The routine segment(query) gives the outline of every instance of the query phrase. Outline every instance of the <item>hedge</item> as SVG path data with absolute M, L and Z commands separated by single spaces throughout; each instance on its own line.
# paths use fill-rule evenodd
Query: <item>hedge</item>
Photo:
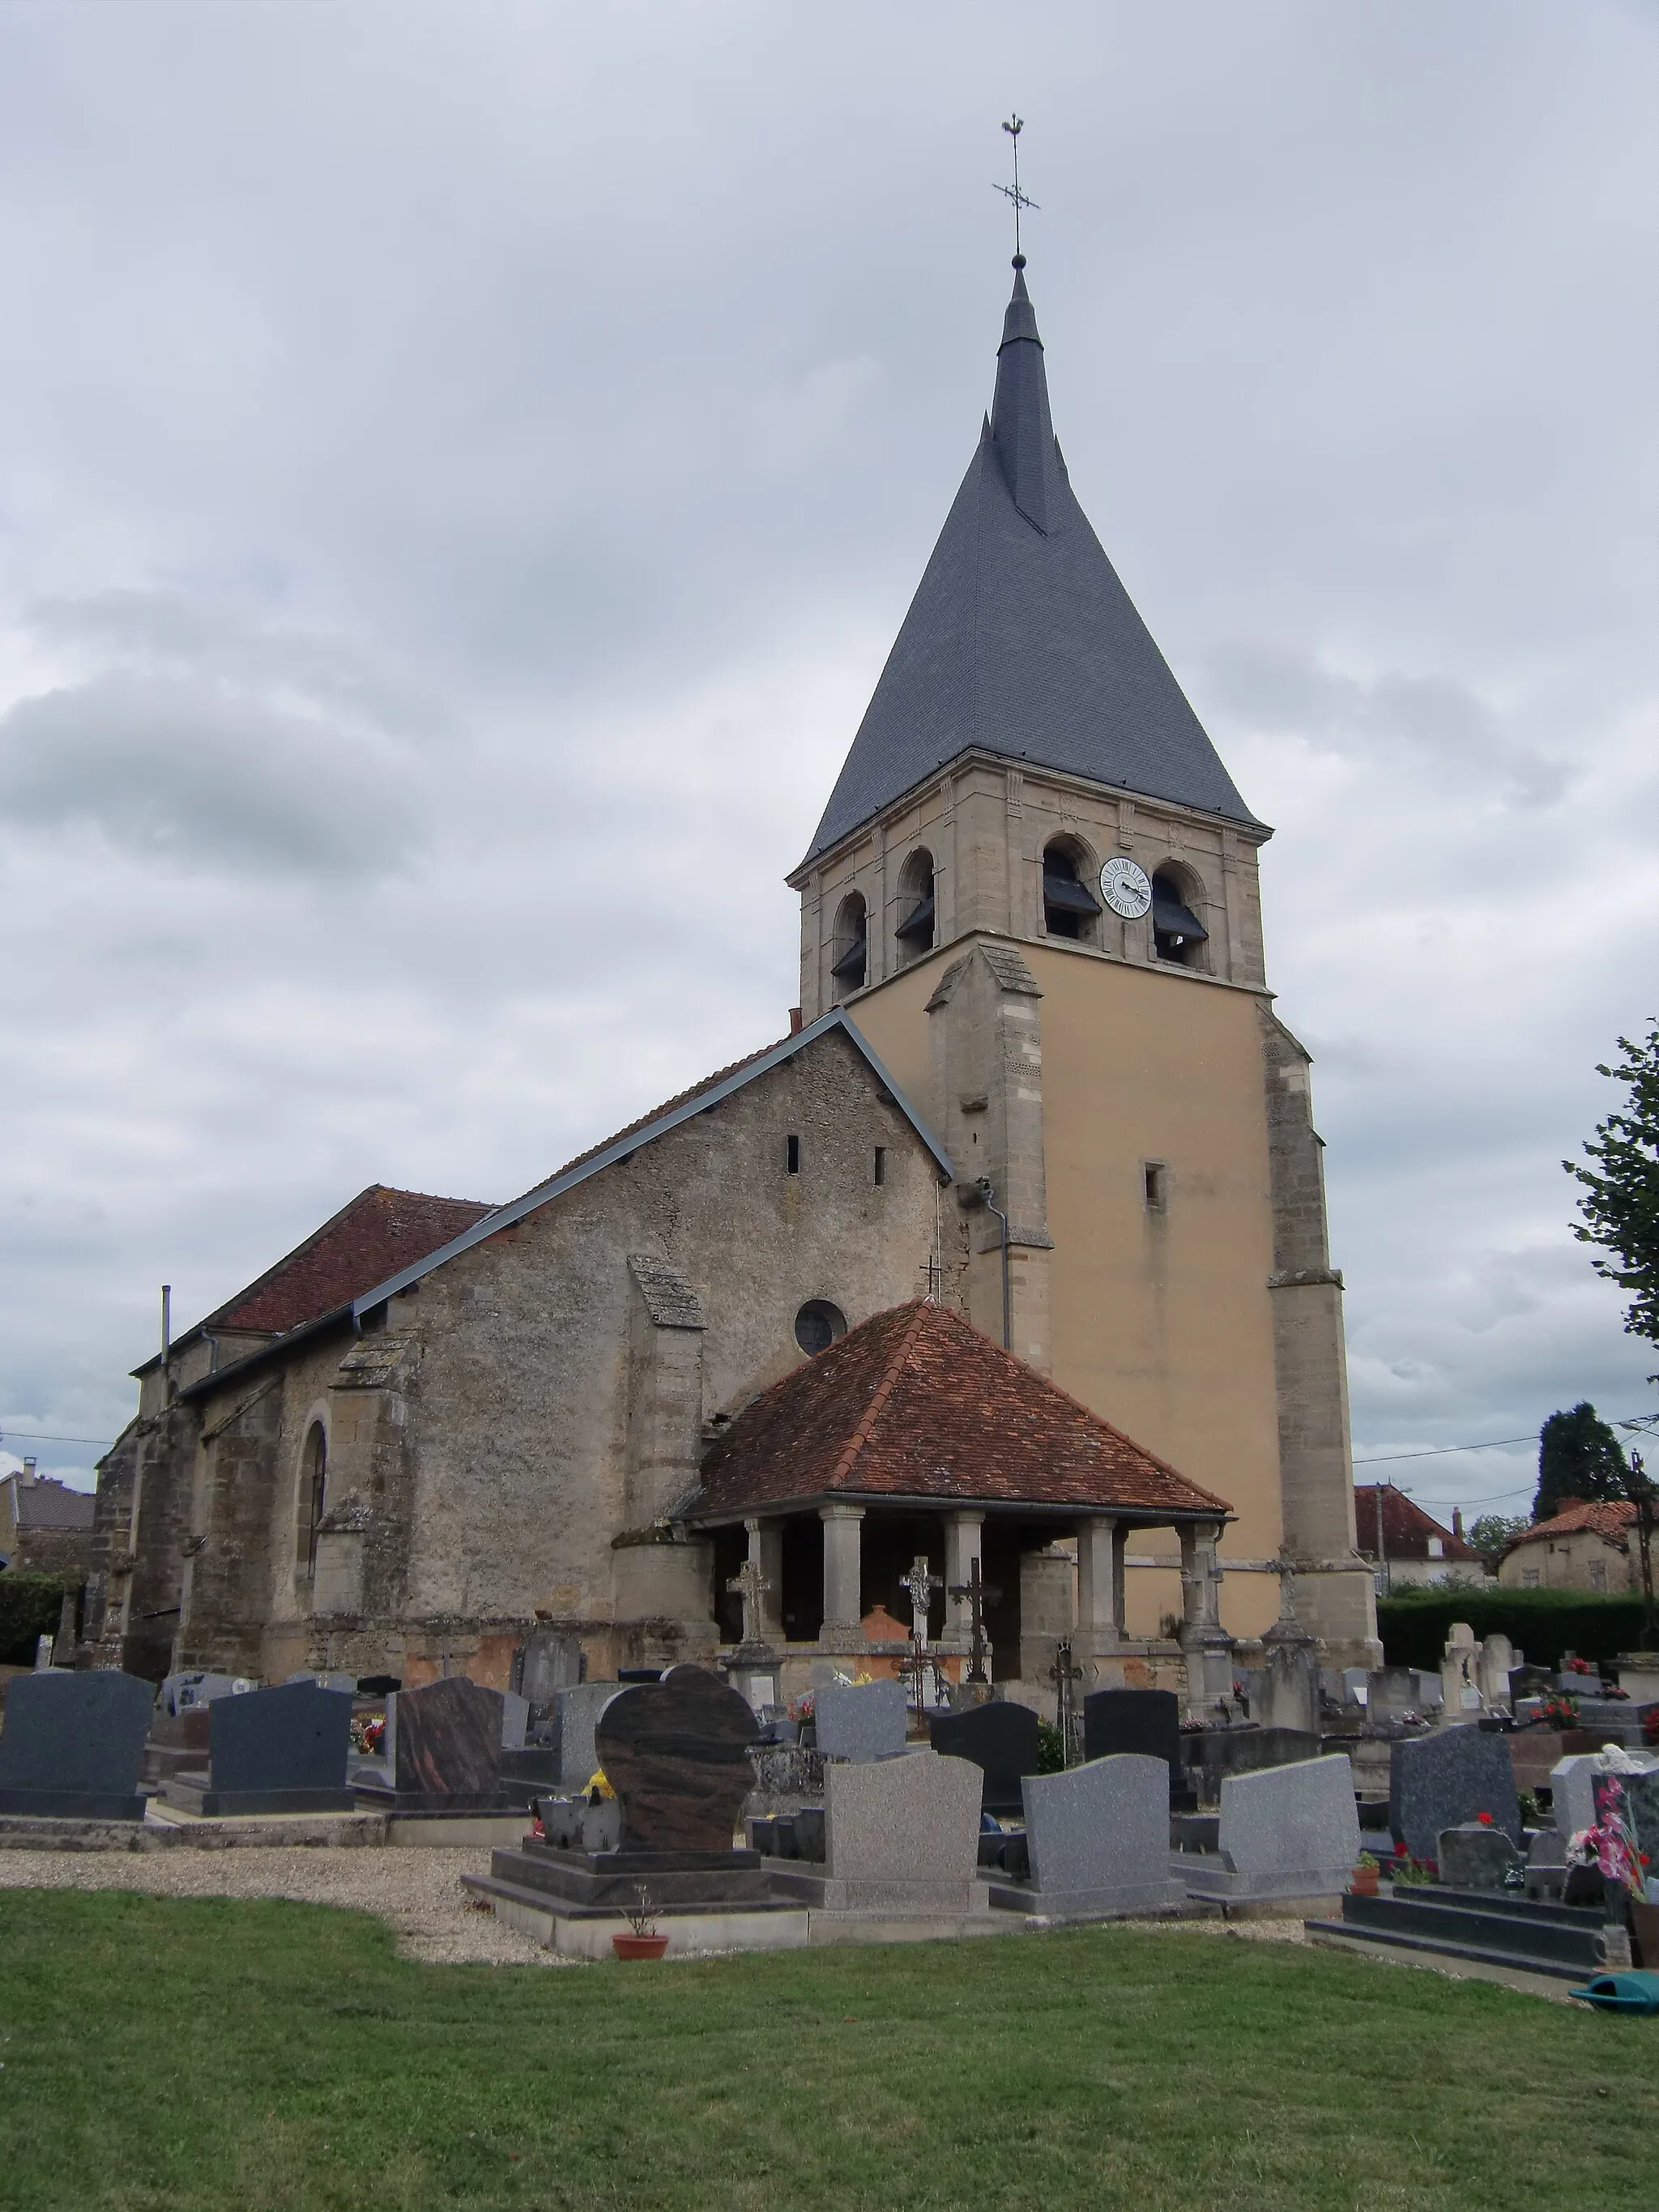
M 1378 1626 L 1388 1663 L 1437 1669 L 1453 1623 L 1467 1622 L 1479 1639 L 1496 1632 L 1505 1633 L 1529 1663 L 1558 1667 L 1565 1650 L 1595 1662 L 1610 1662 L 1621 1654 L 1645 1648 L 1643 1599 L 1638 1595 L 1600 1595 L 1569 1590 L 1447 1588 L 1429 1586 L 1377 1601 Z
M 57 1632 L 64 1590 L 78 1587 L 80 1577 L 40 1572 L 7 1571 L 0 1573 L 0 1663 L 26 1666 L 33 1661 L 40 1635 Z

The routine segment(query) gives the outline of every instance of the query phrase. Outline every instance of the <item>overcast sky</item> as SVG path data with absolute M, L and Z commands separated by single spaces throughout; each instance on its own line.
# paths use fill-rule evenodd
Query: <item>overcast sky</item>
M 1278 828 L 1262 857 L 1270 970 L 1283 1016 L 1310 1046 L 1347 1312 L 1357 1457 L 1517 1436 L 1585 1395 L 1611 1416 L 1653 1407 L 1645 1352 L 1575 1241 L 1563 1160 L 1620 1096 L 1593 1068 L 1659 1006 L 1654 538 L 1659 13 L 1631 0 L 1196 0 L 632 4 L 12 0 L 0 15 L 0 880 L 3 884 L 0 1428 L 15 1455 L 88 1482 L 96 1448 L 125 1421 L 165 1279 L 188 1325 L 371 1181 L 499 1200 L 699 1074 L 781 1033 L 796 989 L 796 903 L 781 879 L 805 848 L 967 460 L 990 393 L 1011 252 L 1000 117 L 1022 112 L 1030 269 L 1059 433 L 1082 502 L 1254 810 Z M 1428 1504 L 1525 1508 L 1533 1459 L 1526 1446 L 1382 1468 Z

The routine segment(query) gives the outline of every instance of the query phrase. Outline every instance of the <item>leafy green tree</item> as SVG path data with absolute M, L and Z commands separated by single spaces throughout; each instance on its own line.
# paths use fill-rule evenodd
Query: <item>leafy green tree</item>
M 1626 1108 L 1597 1125 L 1594 1139 L 1581 1148 L 1595 1166 L 1563 1161 L 1565 1170 L 1584 1188 L 1577 1203 L 1583 1220 L 1573 1226 L 1579 1241 L 1601 1247 L 1613 1257 L 1593 1261 L 1597 1272 L 1629 1293 L 1626 1331 L 1659 1344 L 1659 1023 L 1653 1023 L 1644 1042 L 1618 1039 L 1624 1058 L 1613 1066 L 1598 1063 L 1597 1073 L 1629 1086 Z
M 1618 1502 L 1626 1498 L 1625 1455 L 1611 1428 L 1597 1416 L 1592 1404 L 1582 1402 L 1570 1411 L 1554 1413 L 1543 1423 L 1540 1437 L 1539 1484 L 1531 1514 L 1534 1523 L 1553 1518 L 1569 1498 L 1586 1502 Z
M 1490 1569 L 1495 1570 L 1501 1554 L 1510 1540 L 1520 1534 L 1529 1525 L 1526 1518 L 1489 1514 L 1478 1516 L 1468 1528 L 1466 1540 Z

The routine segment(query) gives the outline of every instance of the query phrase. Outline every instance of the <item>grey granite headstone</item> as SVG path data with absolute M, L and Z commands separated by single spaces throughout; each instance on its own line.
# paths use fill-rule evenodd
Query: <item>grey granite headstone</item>
M 355 1696 L 356 1690 L 356 1678 L 348 1673 L 307 1670 L 300 1670 L 285 1678 L 288 1684 L 307 1683 L 320 1688 L 345 1692 Z
M 1600 1769 L 1600 1754 L 1588 1753 L 1570 1754 L 1558 1761 L 1551 1770 L 1550 1783 L 1553 1825 L 1566 1837 L 1595 1823 L 1591 1777 Z
M 530 1703 L 525 1697 L 512 1692 L 502 1692 L 502 1747 L 507 1749 L 524 1749 L 526 1744 L 526 1733 L 530 1715 Z
M 1395 1742 L 1391 1750 L 1389 1820 L 1393 1835 L 1417 1860 L 1434 1860 L 1441 1833 L 1487 1812 L 1518 1846 L 1522 1833 L 1511 1758 L 1504 1735 L 1471 1724 L 1452 1724 L 1426 1737 Z
M 554 1701 L 561 1786 L 579 1790 L 587 1783 L 599 1764 L 594 1745 L 594 1729 L 604 1707 L 623 1686 L 618 1680 L 586 1682 L 559 1690 Z
M 1139 1753 L 1119 1753 L 1092 1760 L 1063 1773 L 1024 1778 L 1023 1790 L 1030 1881 L 1030 1893 L 996 1888 L 994 1901 L 1004 1907 L 1022 1903 L 1025 1911 L 1053 1919 L 1076 1919 L 1168 1910 L 1184 1903 L 1184 1885 L 1171 1875 L 1170 1848 L 1169 1768 L 1164 1758 Z
M 895 1679 L 860 1685 L 827 1685 L 814 1693 L 813 1716 L 817 1750 L 825 1757 L 863 1763 L 902 1753 L 905 1747 L 908 1711 L 906 1686 Z
M 142 1820 L 145 1804 L 137 1790 L 140 1767 L 155 1706 L 152 1683 L 112 1669 L 82 1673 L 54 1672 L 13 1677 L 7 1690 L 3 1731 L 0 1729 L 0 1814 L 96 1820 Z
M 162 1709 L 173 1717 L 191 1706 L 208 1704 L 220 1698 L 249 1692 L 257 1686 L 249 1680 L 204 1672 L 174 1674 L 163 1679 L 157 1698 Z
M 976 1881 L 982 1774 L 979 1765 L 967 1759 L 922 1751 L 902 1758 L 859 1764 L 839 1762 L 826 1765 L 824 1909 L 926 1917 L 960 1916 L 988 1909 L 988 1895 Z
M 1569 1835 L 1560 1829 L 1551 1827 L 1535 1831 L 1530 1839 L 1525 1875 L 1525 1893 L 1530 1899 L 1560 1902 L 1565 1884 Z
M 1633 1833 L 1638 1851 L 1647 1854 L 1654 1867 L 1659 1867 L 1659 1771 L 1594 1771 L 1591 1778 L 1592 1795 L 1598 1820 L 1615 1812 L 1622 1814 L 1624 1825 Z
M 210 1708 L 210 1753 L 208 1775 L 179 1774 L 164 1784 L 165 1802 L 207 1816 L 351 1811 L 356 1801 L 346 1782 L 353 1698 L 350 1692 L 319 1687 L 313 1681 L 301 1680 L 215 1701 Z
M 580 1684 L 583 1674 L 583 1656 L 579 1640 L 569 1634 L 538 1631 L 526 1638 L 516 1671 L 514 1687 L 533 1708 L 544 1710 L 551 1705 L 557 1692 Z
M 1442 1884 L 1450 1888 L 1496 1891 L 1504 1889 L 1510 1871 L 1522 1863 L 1516 1843 L 1498 1826 L 1470 1821 L 1441 1832 L 1436 1854 Z
M 1179 1854 L 1173 1863 L 1194 1896 L 1243 1900 L 1330 1895 L 1345 1890 L 1362 1847 L 1351 1762 L 1344 1753 L 1228 1777 L 1222 1785 L 1216 1855 Z

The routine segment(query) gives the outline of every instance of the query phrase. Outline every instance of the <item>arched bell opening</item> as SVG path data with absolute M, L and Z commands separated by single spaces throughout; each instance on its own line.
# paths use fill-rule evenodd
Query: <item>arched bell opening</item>
M 1152 916 L 1155 950 L 1158 960 L 1195 969 L 1203 968 L 1208 933 L 1194 909 L 1203 896 L 1196 879 L 1177 864 L 1167 863 L 1153 872 Z
M 1048 935 L 1089 944 L 1096 943 L 1102 905 L 1089 884 L 1094 871 L 1090 855 L 1074 839 L 1058 839 L 1047 845 L 1042 854 L 1042 888 L 1044 925 Z
M 864 988 L 868 978 L 867 912 L 864 896 L 855 891 L 844 897 L 837 908 L 832 934 L 832 961 L 830 974 L 836 986 L 835 997 L 840 1000 Z
M 918 848 L 907 857 L 900 874 L 898 909 L 900 917 L 896 931 L 900 964 L 908 964 L 933 948 L 936 939 L 935 872 L 933 856 L 927 848 Z

